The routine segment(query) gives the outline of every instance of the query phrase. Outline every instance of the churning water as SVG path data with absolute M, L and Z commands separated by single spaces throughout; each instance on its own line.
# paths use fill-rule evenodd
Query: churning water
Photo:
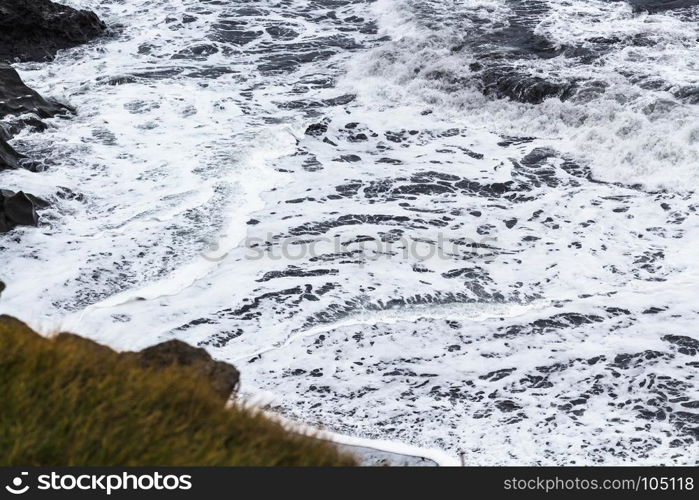
M 699 234 L 699 2 L 675 0 L 379 0 L 375 1 L 71 0 L 69 5 L 93 9 L 113 28 L 108 38 L 63 53 L 51 64 L 22 64 L 19 71 L 30 86 L 78 109 L 77 117 L 52 120 L 48 132 L 18 136 L 15 147 L 45 162 L 44 172 L 3 171 L 3 185 L 23 188 L 52 202 L 39 229 L 19 229 L 0 238 L 3 280 L 8 283 L 0 309 L 39 326 L 68 328 L 119 348 L 137 348 L 175 337 L 197 344 L 242 369 L 245 393 L 274 397 L 273 405 L 287 416 L 351 435 L 393 440 L 465 455 L 471 464 L 695 464 L 698 426 Z

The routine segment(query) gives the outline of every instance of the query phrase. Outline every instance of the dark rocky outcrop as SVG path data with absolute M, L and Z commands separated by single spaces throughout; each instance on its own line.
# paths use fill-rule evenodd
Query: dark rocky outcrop
M 0 63 L 0 118 L 28 114 L 43 118 L 50 117 L 67 110 L 65 106 L 48 102 L 37 93 L 25 85 L 15 70 L 9 65 Z M 44 201 L 21 191 L 17 193 L 0 189 L 0 234 L 8 232 L 19 225 L 38 226 L 38 219 L 36 209 L 48 206 Z M 7 141 L 11 138 L 13 130 L 0 126 L 0 172 L 7 169 L 27 168 L 32 170 L 37 164 L 16 151 Z M 38 118 L 29 118 L 30 121 L 34 120 L 38 121 Z
M 56 4 L 48 0 L 0 0 L 0 119 L 13 117 L 13 122 L 7 126 L 0 125 L 0 172 L 7 169 L 27 168 L 33 170 L 37 164 L 15 150 L 8 142 L 20 129 L 28 126 L 41 131 L 47 127 L 41 120 L 70 110 L 67 106 L 47 100 L 24 84 L 18 73 L 8 63 L 26 61 L 40 61 L 52 59 L 58 50 L 73 47 L 97 37 L 105 30 L 105 26 L 94 13 Z M 0 233 L 8 232 L 18 225 L 38 225 L 37 208 L 46 207 L 46 203 L 31 195 L 21 192 L 0 191 Z
M 196 348 L 177 340 L 172 340 L 148 348 L 138 352 L 123 353 L 123 356 L 133 359 L 144 368 L 161 369 L 172 365 L 183 366 L 190 366 L 210 382 L 215 391 L 227 400 L 238 388 L 240 377 L 238 370 L 233 366 L 227 363 L 213 360 L 211 356 L 202 348 Z
M 0 171 L 7 169 L 14 169 L 19 168 L 23 165 L 23 161 L 27 158 L 20 154 L 0 136 Z
M 36 128 L 42 128 L 43 124 L 38 118 L 48 118 L 70 110 L 65 106 L 60 104 L 47 101 L 36 92 L 25 85 L 16 71 L 8 64 L 0 63 L 0 119 L 10 116 L 32 115 L 24 120 L 25 124 L 32 125 Z M 7 142 L 23 123 L 7 128 L 0 126 L 0 171 L 7 169 L 14 169 L 22 167 L 32 169 L 35 164 L 17 151 Z
M 94 13 L 57 4 L 47 0 L 0 0 L 0 61 L 14 62 L 19 61 L 40 61 L 52 59 L 58 50 L 74 47 L 97 37 L 105 30 L 105 26 Z
M 0 63 L 0 118 L 7 116 L 15 116 L 30 113 L 34 114 L 42 118 L 48 118 L 69 110 L 66 106 L 59 104 L 50 102 L 46 100 L 33 90 L 26 86 L 14 68 L 7 64 Z M 5 134 L 9 133 L 6 129 Z
M 0 234 L 8 232 L 19 225 L 34 226 L 38 226 L 38 216 L 36 210 L 42 208 L 46 208 L 48 203 L 35 196 L 25 193 L 21 191 L 16 193 L 8 190 L 0 190 Z

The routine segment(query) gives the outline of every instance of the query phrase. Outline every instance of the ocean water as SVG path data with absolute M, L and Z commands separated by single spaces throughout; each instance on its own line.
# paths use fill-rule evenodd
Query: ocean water
M 78 109 L 75 118 L 49 120 L 50 130 L 40 134 L 25 132 L 14 140 L 16 148 L 44 162 L 44 172 L 3 171 L 3 187 L 21 188 L 52 201 L 40 228 L 23 228 L 0 237 L 0 279 L 9 284 L 0 301 L 0 312 L 16 315 L 46 332 L 69 329 L 121 349 L 137 349 L 174 337 L 198 345 L 242 370 L 244 394 L 291 419 L 341 434 L 437 450 L 472 464 L 696 464 L 699 421 L 699 267 L 697 263 L 699 195 L 699 1 L 403 0 L 346 1 L 65 0 L 69 5 L 94 9 L 112 28 L 104 39 L 60 54 L 53 63 L 19 65 L 22 78 L 41 93 Z

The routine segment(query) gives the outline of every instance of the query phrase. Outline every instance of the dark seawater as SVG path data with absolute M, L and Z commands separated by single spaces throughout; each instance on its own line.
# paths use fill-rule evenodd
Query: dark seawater
M 40 92 L 78 108 L 75 120 L 52 120 L 46 133 L 20 135 L 13 145 L 45 162 L 45 172 L 3 171 L 4 186 L 18 185 L 53 202 L 44 226 L 0 237 L 5 290 L 0 308 L 41 326 L 69 328 L 121 348 L 136 348 L 174 337 L 195 343 L 242 369 L 245 394 L 294 419 L 355 437 L 387 440 L 466 456 L 468 464 L 696 464 L 699 349 L 698 184 L 699 174 L 699 1 L 490 0 L 434 0 L 322 1 L 70 0 L 69 4 L 93 9 L 115 29 L 107 39 L 62 54 L 54 63 L 20 65 L 21 76 Z

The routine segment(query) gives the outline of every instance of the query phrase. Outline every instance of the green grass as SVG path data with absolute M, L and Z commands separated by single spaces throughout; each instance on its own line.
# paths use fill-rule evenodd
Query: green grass
M 144 369 L 110 351 L 85 342 L 49 340 L 36 334 L 18 320 L 0 316 L 0 466 L 56 466 L 60 465 L 119 466 L 149 465 L 156 466 L 332 466 L 354 465 L 353 458 L 340 453 L 332 445 L 287 431 L 283 427 L 251 409 L 236 407 L 225 409 L 221 399 L 200 376 L 188 368 L 172 367 L 157 371 Z

